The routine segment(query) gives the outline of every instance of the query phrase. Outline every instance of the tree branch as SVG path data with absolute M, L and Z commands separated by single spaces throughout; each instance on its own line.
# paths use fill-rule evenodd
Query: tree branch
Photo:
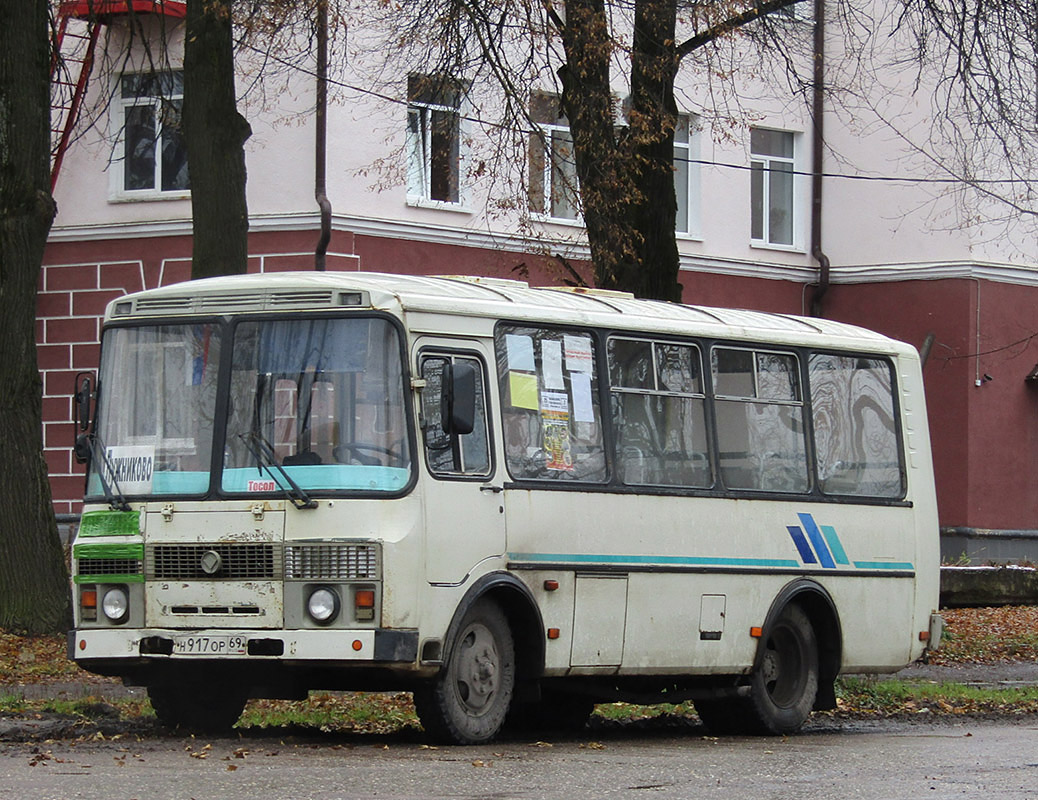
M 549 21 L 557 30 L 561 34 L 565 32 L 566 25 L 565 24 L 552 5 L 551 0 L 542 0 L 542 4 L 544 8 Z
M 694 51 L 733 31 L 778 11 L 792 6 L 805 0 L 759 0 L 746 10 L 717 24 L 681 43 L 676 49 L 676 55 L 679 60 Z

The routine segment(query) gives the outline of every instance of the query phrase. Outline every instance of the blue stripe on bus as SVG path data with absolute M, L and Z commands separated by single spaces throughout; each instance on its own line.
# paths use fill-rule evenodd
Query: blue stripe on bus
M 818 563 L 813 552 L 805 539 L 803 530 L 798 526 L 787 526 L 787 529 L 791 536 L 804 563 L 808 564 Z
M 801 521 L 818 557 L 820 563 L 823 568 L 832 569 L 836 566 L 832 556 L 819 529 L 813 518 L 810 514 L 802 513 L 798 513 L 798 516 Z
M 538 553 L 508 553 L 508 558 L 515 561 L 593 564 L 650 564 L 692 566 L 738 566 L 795 568 L 801 566 L 796 560 L 727 557 L 656 556 L 650 555 L 621 555 L 615 556 L 600 554 L 560 554 Z
M 822 532 L 836 562 L 843 565 L 849 565 L 850 563 L 835 529 L 833 526 L 820 526 Z

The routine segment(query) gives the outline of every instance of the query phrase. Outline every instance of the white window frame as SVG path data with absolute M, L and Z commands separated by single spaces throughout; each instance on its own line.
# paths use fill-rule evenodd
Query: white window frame
M 678 203 L 678 213 L 676 223 L 676 231 L 678 238 L 701 239 L 701 202 L 700 189 L 701 183 L 699 125 L 698 115 L 687 113 L 679 113 L 679 123 L 675 130 L 674 152 L 675 174 L 675 192 Z M 679 165 L 682 161 L 685 165 L 685 187 L 680 186 L 680 170 Z M 680 214 L 684 198 L 685 214 Z M 685 135 L 684 142 L 678 138 L 684 131 Z
M 800 229 L 801 221 L 798 211 L 800 207 L 800 189 L 797 174 L 801 147 L 799 134 L 792 131 L 754 126 L 751 130 L 750 161 L 751 172 L 750 183 L 750 232 L 751 244 L 755 247 L 785 250 L 800 250 L 802 246 Z M 790 188 L 786 201 L 788 205 L 785 209 L 789 217 L 790 241 L 775 241 L 771 225 L 771 210 L 776 207 L 769 176 L 772 172 L 789 174 Z M 758 153 L 753 151 L 752 134 L 756 129 L 789 137 L 791 156 Z M 754 180 L 758 173 L 762 175 L 759 206 L 761 210 L 760 235 L 756 235 L 754 215 L 758 204 L 756 194 L 758 190 Z
M 465 210 L 465 196 L 464 167 L 466 160 L 466 133 L 464 121 L 465 91 L 460 82 L 453 82 L 458 93 L 457 106 L 408 98 L 407 109 L 406 142 L 405 146 L 407 162 L 407 204 L 411 206 L 455 210 Z M 432 140 L 433 130 L 432 117 L 435 112 L 454 116 L 454 134 L 457 139 L 457 152 L 453 166 L 456 173 L 455 199 L 433 199 L 432 194 Z M 419 119 L 418 129 L 422 137 L 419 142 L 412 127 L 412 119 L 416 114 Z
M 531 218 L 560 225 L 583 226 L 583 217 L 580 205 L 579 182 L 576 170 L 575 155 L 572 151 L 573 143 L 571 128 L 558 106 L 560 98 L 548 93 L 535 93 L 536 97 L 531 99 L 531 110 L 534 116 L 535 131 L 531 135 L 531 150 L 528 164 L 530 183 L 533 184 L 535 164 L 531 154 L 534 142 L 543 149 L 540 180 L 542 208 L 534 207 L 532 190 L 529 194 Z M 555 121 L 548 121 L 534 109 L 534 105 L 542 105 L 550 102 L 554 109 Z M 571 148 L 570 158 L 558 156 L 555 142 L 556 136 L 564 139 Z M 557 171 L 564 180 L 556 180 Z M 561 213 L 568 210 L 573 213 Z
M 110 174 L 109 199 L 113 202 L 129 202 L 143 200 L 173 200 L 191 198 L 190 188 L 162 190 L 162 144 L 163 138 L 162 119 L 163 103 L 171 101 L 183 101 L 182 77 L 180 83 L 180 89 L 172 91 L 169 95 L 158 94 L 146 96 L 123 97 L 122 85 L 123 79 L 144 73 L 125 72 L 115 77 L 114 100 L 113 105 L 116 110 L 113 121 L 117 127 L 115 147 Z M 126 188 L 126 135 L 129 109 L 151 106 L 154 112 L 155 130 L 153 157 L 153 186 L 134 190 Z M 182 74 L 182 70 L 171 70 L 173 74 Z M 171 81 L 170 86 L 177 85 Z
M 583 218 L 579 203 L 579 186 L 574 151 L 570 159 L 556 154 L 555 136 L 563 137 L 572 149 L 573 142 L 571 129 L 567 125 L 551 124 L 538 124 L 539 128 L 542 132 L 545 151 L 543 180 L 545 209 L 542 215 L 555 222 L 582 224 Z M 562 180 L 556 181 L 556 171 L 562 176 Z M 572 213 L 560 213 L 564 210 L 571 210 Z

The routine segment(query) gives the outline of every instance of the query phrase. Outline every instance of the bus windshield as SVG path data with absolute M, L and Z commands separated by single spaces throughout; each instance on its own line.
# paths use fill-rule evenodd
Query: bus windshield
M 403 371 L 398 334 L 390 323 L 376 317 L 241 321 L 230 330 L 216 323 L 176 324 L 110 329 L 105 333 L 100 383 L 103 394 L 96 429 L 98 459 L 92 464 L 87 494 L 102 495 L 106 490 L 98 471 L 104 471 L 107 483 L 124 496 L 207 495 L 213 487 L 225 494 L 285 494 L 324 492 L 400 492 L 407 486 L 412 471 L 404 401 Z M 230 375 L 226 389 L 219 379 L 221 352 L 229 349 Z M 226 416 L 220 397 L 227 391 Z M 218 473 L 212 481 L 213 452 Z

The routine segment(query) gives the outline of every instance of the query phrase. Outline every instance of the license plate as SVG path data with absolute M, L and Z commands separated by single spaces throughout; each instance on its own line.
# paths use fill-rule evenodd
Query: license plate
M 174 638 L 173 651 L 174 655 L 243 655 L 247 653 L 247 637 L 239 635 L 195 635 Z

